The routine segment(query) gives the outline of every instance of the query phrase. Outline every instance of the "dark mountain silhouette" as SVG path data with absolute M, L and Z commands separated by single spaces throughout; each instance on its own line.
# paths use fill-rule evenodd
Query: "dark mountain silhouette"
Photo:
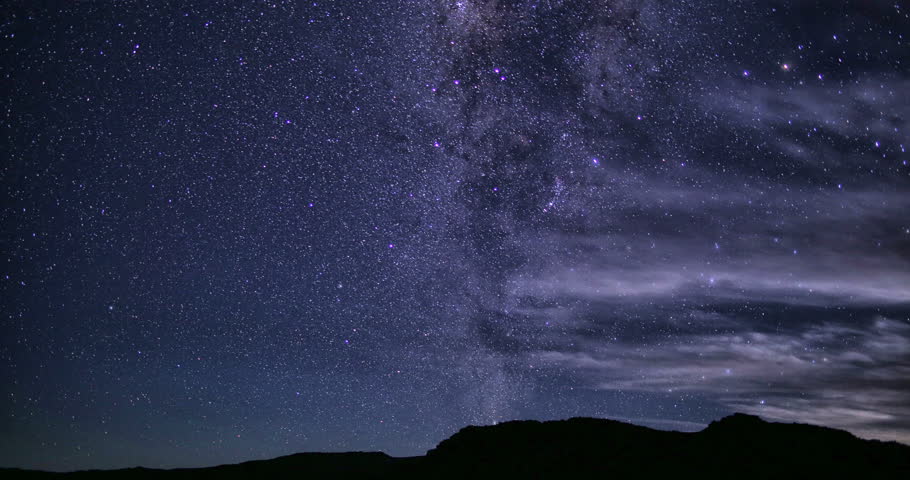
M 394 458 L 382 453 L 304 453 L 266 460 L 205 468 L 162 470 L 139 468 L 105 471 L 87 471 L 60 473 L 6 469 L 0 470 L 0 478 L 59 478 L 67 480 L 91 479 L 278 478 L 570 478 L 675 475 L 715 478 L 764 475 L 861 476 L 868 478 L 910 478 L 910 447 L 899 443 L 860 439 L 845 431 L 803 424 L 769 423 L 751 415 L 736 414 L 711 423 L 705 430 L 694 433 L 662 431 L 611 420 L 580 418 L 558 421 L 513 421 L 491 426 L 464 428 L 421 457 Z

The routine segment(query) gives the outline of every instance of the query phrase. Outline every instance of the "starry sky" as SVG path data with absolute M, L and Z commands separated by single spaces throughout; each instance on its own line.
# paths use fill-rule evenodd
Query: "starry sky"
M 341 0 L 309 2 L 6 2 L 0 28 L 3 160 L 0 175 L 0 466 L 54 469 L 202 466 L 309 451 L 382 450 L 393 455 L 420 455 L 464 425 L 577 416 L 607 417 L 659 428 L 692 431 L 735 411 L 847 429 L 862 437 L 910 441 L 910 165 L 910 5 L 897 1 Z

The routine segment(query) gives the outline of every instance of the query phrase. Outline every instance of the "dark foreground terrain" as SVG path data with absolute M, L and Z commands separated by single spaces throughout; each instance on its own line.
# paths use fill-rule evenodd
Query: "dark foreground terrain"
M 826 474 L 838 477 L 862 475 L 866 478 L 910 478 L 910 445 L 859 439 L 844 431 L 802 424 L 768 423 L 755 416 L 736 414 L 710 424 L 706 429 L 695 433 L 667 432 L 609 420 L 582 418 L 548 422 L 518 421 L 483 427 L 466 427 L 421 457 L 395 458 L 380 452 L 362 453 L 304 453 L 267 460 L 205 468 L 162 470 L 137 468 L 110 471 L 87 471 L 61 473 L 0 469 L 0 478 L 124 479 L 255 478 L 584 478 L 596 477 L 612 478 L 666 475 L 684 475 L 690 478 L 729 478 L 737 476 L 780 475 L 789 476 L 803 474 L 816 478 Z

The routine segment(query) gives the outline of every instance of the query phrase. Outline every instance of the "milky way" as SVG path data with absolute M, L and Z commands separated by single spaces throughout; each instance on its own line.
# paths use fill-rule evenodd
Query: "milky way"
M 22 1 L 7 9 L 0 31 L 3 124 L 0 363 L 0 465 L 52 469 L 201 466 L 308 451 L 382 450 L 394 455 L 419 455 L 462 426 L 525 418 L 608 417 L 666 429 L 695 430 L 734 411 L 848 429 L 859 436 L 910 442 L 910 100 L 910 18 L 902 2 L 470 1 L 359 1 L 157 4 L 83 2 L 38 6 Z

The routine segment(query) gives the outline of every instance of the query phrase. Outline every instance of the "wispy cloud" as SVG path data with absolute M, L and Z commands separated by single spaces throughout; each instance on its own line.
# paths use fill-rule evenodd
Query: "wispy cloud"
M 861 326 L 830 323 L 795 328 L 787 332 L 771 334 L 748 330 L 734 334 L 697 333 L 679 336 L 671 342 L 626 343 L 601 341 L 584 337 L 576 339 L 577 348 L 541 350 L 533 354 L 536 361 L 575 375 L 594 389 L 702 395 L 735 410 L 757 414 L 770 419 L 809 422 L 848 429 L 859 435 L 910 442 L 910 323 L 881 317 Z
M 550 249 L 540 262 L 532 258 L 524 270 L 516 273 L 510 285 L 513 296 L 554 297 L 574 297 L 592 300 L 656 300 L 682 297 L 745 301 L 775 301 L 785 304 L 829 305 L 882 304 L 910 303 L 910 259 L 905 252 L 910 240 L 910 225 L 902 224 L 903 213 L 910 209 L 910 199 L 904 195 L 870 191 L 846 192 L 793 192 L 769 195 L 759 189 L 707 193 L 698 189 L 652 187 L 649 191 L 622 193 L 627 205 L 614 208 L 611 215 L 623 218 L 624 228 L 609 228 L 613 224 L 605 213 L 592 228 L 569 233 L 554 234 L 540 243 Z M 652 227 L 660 217 L 667 217 L 666 229 Z M 633 219 L 647 219 L 639 229 Z M 749 221 L 739 220 L 742 213 L 748 212 Z

